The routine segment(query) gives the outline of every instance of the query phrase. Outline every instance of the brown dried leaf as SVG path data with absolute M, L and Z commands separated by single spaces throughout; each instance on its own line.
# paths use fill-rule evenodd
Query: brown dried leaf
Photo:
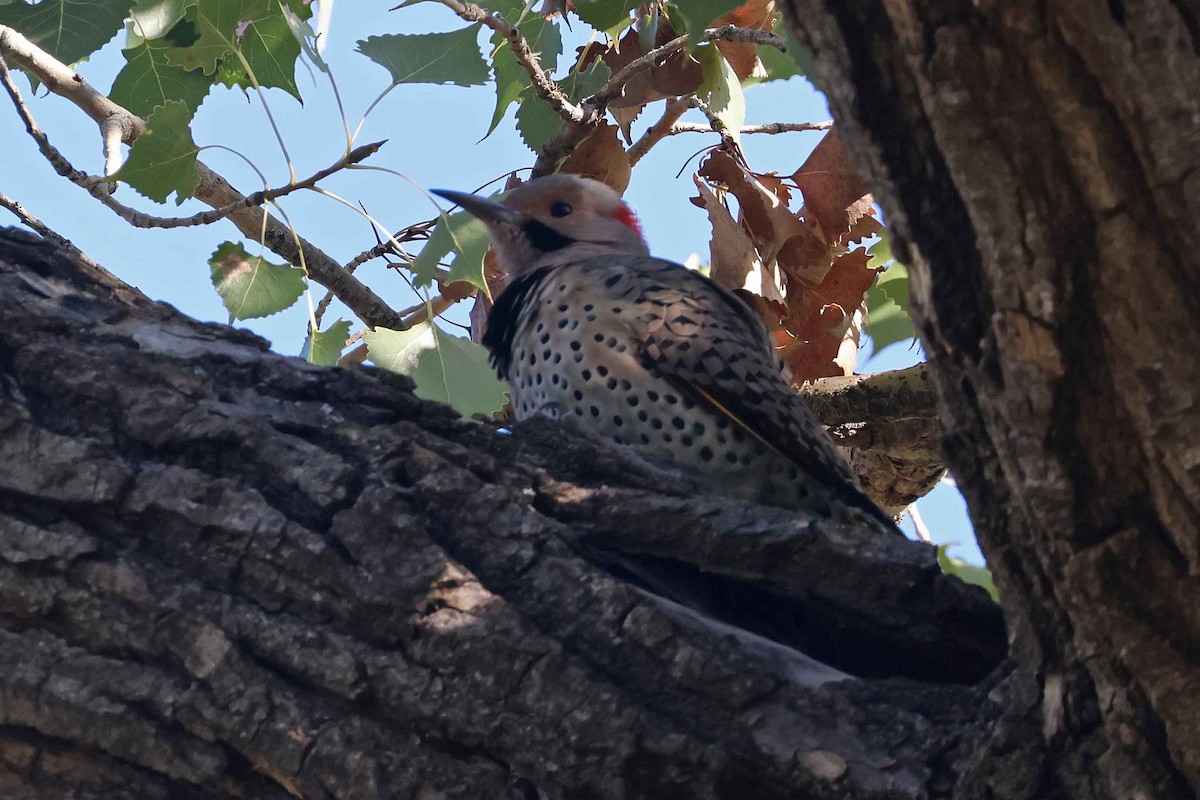
M 772 30 L 777 18 L 774 0 L 750 0 L 715 22 L 713 27 L 719 27 L 727 24 L 755 30 Z M 756 74 L 756 69 L 761 69 L 761 63 L 757 54 L 757 47 L 754 43 L 740 42 L 718 41 L 717 46 L 740 80 L 744 80 Z
M 845 245 L 858 244 L 880 232 L 884 226 L 874 215 L 874 207 L 872 206 L 865 215 L 857 219 L 850 227 L 848 231 L 842 238 L 840 243 Z
M 843 369 L 835 362 L 845 332 L 875 277 L 875 270 L 868 267 L 869 253 L 861 248 L 845 254 L 834 260 L 825 277 L 817 285 L 807 285 L 801 280 L 789 281 L 787 288 L 788 313 L 784 326 L 799 342 L 786 348 L 785 359 L 791 367 L 797 384 L 823 377 L 843 374 Z
M 790 282 L 798 281 L 808 286 L 815 286 L 824 280 L 833 264 L 833 254 L 829 245 L 806 223 L 798 226 L 796 235 L 788 239 L 782 246 L 778 255 L 778 263 L 781 270 Z
M 853 224 L 870 212 L 872 202 L 867 186 L 850 165 L 835 129 L 831 129 L 800 168 L 793 174 L 792 179 L 803 192 L 807 215 L 814 217 L 830 244 L 842 242 Z
M 536 13 L 544 19 L 549 20 L 555 17 L 564 16 L 568 11 L 572 11 L 574 7 L 574 0 L 543 0 L 542 4 Z
M 786 205 L 790 204 L 792 192 L 792 186 L 784 182 L 785 179 L 779 176 L 775 171 L 764 173 L 753 173 L 754 177 L 770 191 L 778 197 L 782 203 Z
M 700 64 L 684 51 L 678 51 L 653 68 L 638 73 L 625 86 L 622 95 L 609 103 L 610 109 L 627 108 L 640 109 L 649 102 L 689 94 L 698 89 L 703 79 Z M 637 31 L 631 27 L 619 40 L 608 45 L 594 42 L 578 50 L 576 69 L 585 69 L 597 58 L 601 58 L 614 74 L 644 54 Z M 655 47 L 663 46 L 677 36 L 667 21 L 663 18 L 656 29 Z
M 618 129 L 606 122 L 602 122 L 600 126 L 581 144 L 573 151 L 560 168 L 561 172 L 577 174 L 598 180 L 606 184 L 619 194 L 623 193 L 630 180 L 631 166 L 624 147 L 618 138 Z
M 740 208 L 741 223 L 748 229 L 757 248 L 762 262 L 768 264 L 774 261 L 785 241 L 804 232 L 803 224 L 788 207 L 786 199 L 782 199 L 754 176 L 746 172 L 740 164 L 725 152 L 717 150 L 711 153 L 705 160 L 698 171 L 699 175 L 725 187 L 737 198 Z
M 641 113 L 644 106 L 634 106 L 626 108 L 610 108 L 609 111 L 615 119 L 627 144 L 632 144 L 633 139 L 631 127 L 633 123 Z
M 692 176 L 699 193 L 702 206 L 706 211 L 713 229 L 710 245 L 710 277 L 719 284 L 735 290 L 746 288 L 747 278 L 757 263 L 757 254 L 750 238 L 734 219 L 726 207 L 698 176 Z

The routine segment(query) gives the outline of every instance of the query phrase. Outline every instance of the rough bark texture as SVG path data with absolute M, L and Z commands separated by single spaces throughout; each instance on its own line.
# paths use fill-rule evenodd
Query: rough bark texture
M 912 269 L 914 301 L 944 424 L 946 460 L 968 499 L 978 534 L 1004 600 L 1018 672 L 1007 685 L 1009 731 L 956 790 L 961 796 L 983 796 L 1003 762 L 1014 788 L 1024 781 L 1029 796 L 1087 798 L 1187 798 L 1200 794 L 1200 364 L 1200 60 L 1200 7 L 1192 0 L 1015 0 L 789 0 L 792 28 L 811 46 L 844 141 L 869 178 L 888 219 L 897 254 Z
M 0 572 L 0 794 L 6 798 L 320 798 L 919 797 L 955 779 L 976 725 L 990 725 L 1002 712 L 986 695 L 1006 674 L 1001 613 L 981 591 L 939 573 L 930 547 L 764 508 L 680 495 L 640 474 L 625 454 L 537 424 L 507 436 L 413 397 L 407 380 L 374 370 L 317 368 L 275 355 L 248 333 L 191 321 L 27 235 L 0 232 Z
M 870 497 L 885 510 L 897 515 L 932 489 L 946 472 L 940 449 L 941 428 L 937 413 L 935 398 L 924 363 L 911 368 L 878 374 L 820 379 L 802 392 L 838 445 L 849 448 L 851 465 Z

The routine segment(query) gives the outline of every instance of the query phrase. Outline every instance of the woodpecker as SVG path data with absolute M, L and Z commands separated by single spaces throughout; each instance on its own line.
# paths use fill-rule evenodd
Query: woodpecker
M 653 461 L 672 464 L 726 495 L 896 531 L 893 521 L 867 498 L 811 410 L 795 392 L 763 322 L 737 295 L 682 265 L 650 256 L 636 216 L 614 191 L 598 181 L 560 173 L 517 186 L 501 203 L 469 193 L 433 190 L 484 221 L 508 283 L 491 308 L 483 341 L 501 378 L 508 383 L 517 420 L 539 415 L 573 422 L 601 436 L 633 447 Z

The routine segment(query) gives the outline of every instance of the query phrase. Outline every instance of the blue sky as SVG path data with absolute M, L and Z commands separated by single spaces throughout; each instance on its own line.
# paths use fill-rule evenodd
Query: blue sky
M 206 260 L 220 242 L 240 238 L 230 223 L 165 231 L 134 229 L 57 175 L 37 151 L 14 112 L 0 111 L 0 139 L 5 155 L 0 171 L 0 188 L 130 284 L 198 319 L 226 323 L 228 316 L 210 282 Z M 534 158 L 514 130 L 511 112 L 490 137 L 483 139 L 494 108 L 494 87 L 401 85 L 367 118 L 357 143 L 389 140 L 371 163 L 401 172 L 422 186 L 470 190 L 513 169 L 530 166 Z M 707 134 L 684 134 L 664 140 L 636 167 L 626 198 L 638 212 L 654 255 L 680 261 L 697 252 L 707 261 L 709 229 L 705 213 L 691 204 L 693 155 L 716 140 Z M 390 3 L 343 2 L 336 4 L 324 54 L 338 80 L 351 128 L 388 81 L 387 72 L 354 51 L 356 41 L 373 34 L 450 31 L 465 25 L 447 8 L 429 2 L 389 13 Z M 306 176 L 338 159 L 345 144 L 342 123 L 327 82 L 314 80 L 302 67 L 297 76 L 305 104 L 278 90 L 267 90 L 267 98 L 300 176 Z M 276 186 L 287 183 L 287 167 L 257 97 L 218 87 L 202 104 L 192 129 L 197 143 L 229 146 L 252 160 Z M 302 235 L 343 263 L 375 242 L 369 223 L 355 212 L 312 192 L 284 197 L 283 206 Z M 321 185 L 352 202 L 361 201 L 372 216 L 393 230 L 436 215 L 425 196 L 405 180 L 377 171 L 357 171 L 335 175 Z M 78 168 L 97 175 L 103 167 L 96 126 L 71 104 L 55 96 L 32 97 L 21 79 L 30 108 L 50 138 Z M 830 118 L 823 98 L 806 80 L 797 78 L 747 89 L 747 123 L 816 121 Z M 960 496 L 949 486 L 941 486 L 921 502 L 921 510 L 935 541 L 959 543 L 951 552 L 976 563 L 981 561 Z M 748 160 L 757 171 L 794 172 L 821 137 L 819 132 L 743 138 Z M 279 353 L 297 355 L 303 343 L 307 313 L 304 301 L 273 317 L 238 323 L 268 339 Z M 357 275 L 397 309 L 417 301 L 400 277 L 377 261 L 361 267 Z M 122 65 L 123 34 L 78 69 L 89 82 L 105 92 Z M 238 157 L 220 150 L 206 150 L 200 158 L 247 193 L 264 187 Z M 907 366 L 921 359 L 917 349 L 897 344 L 879 356 L 859 363 L 862 372 Z M 195 201 L 158 207 L 123 186 L 117 195 L 123 202 L 160 215 L 190 214 L 205 207 Z M 574 48 L 586 42 L 582 24 L 567 33 L 559 72 L 574 62 Z M 635 134 L 656 118 L 661 102 L 635 124 Z M 353 318 L 335 304 L 325 319 Z M 448 316 L 465 322 L 465 305 Z M 325 293 L 316 286 L 314 302 Z

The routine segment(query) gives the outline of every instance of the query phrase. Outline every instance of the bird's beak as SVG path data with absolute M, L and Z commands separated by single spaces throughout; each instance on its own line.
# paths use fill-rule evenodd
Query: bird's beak
M 490 199 L 467 193 L 450 190 L 432 189 L 430 191 L 458 205 L 478 218 L 485 222 L 519 224 L 521 219 L 520 214 Z

